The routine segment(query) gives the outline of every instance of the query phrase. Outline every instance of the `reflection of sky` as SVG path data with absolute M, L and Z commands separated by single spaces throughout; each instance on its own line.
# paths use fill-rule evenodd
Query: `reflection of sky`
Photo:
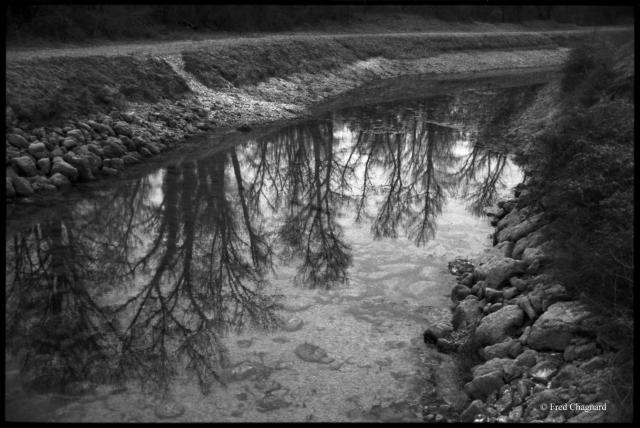
M 163 183 L 166 173 L 166 169 L 163 168 L 154 173 L 153 173 L 148 176 L 149 183 L 151 188 L 148 194 L 147 203 L 152 206 L 157 207 L 161 205 L 163 201 L 164 195 L 162 187 Z

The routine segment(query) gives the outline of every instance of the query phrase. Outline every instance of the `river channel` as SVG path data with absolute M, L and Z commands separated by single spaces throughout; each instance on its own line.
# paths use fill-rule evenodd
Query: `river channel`
M 319 113 L 313 118 L 235 137 L 239 142 L 227 148 L 213 136 L 201 139 L 187 158 L 179 157 L 108 182 L 86 184 L 41 204 L 8 207 L 6 230 L 6 359 L 5 407 L 8 420 L 66 421 L 421 421 L 424 392 L 439 383 L 454 407 L 460 399 L 450 361 L 421 339 L 426 320 L 449 317 L 451 277 L 446 263 L 457 256 L 473 258 L 491 246 L 491 227 L 481 211 L 523 179 L 501 142 L 510 120 L 532 103 L 540 83 L 506 87 L 491 81 L 480 84 L 461 83 L 445 93 L 413 95 L 411 99 L 347 107 Z

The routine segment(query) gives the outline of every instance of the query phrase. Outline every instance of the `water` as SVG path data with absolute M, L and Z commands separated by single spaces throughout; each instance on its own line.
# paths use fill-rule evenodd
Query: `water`
M 91 184 L 44 209 L 12 208 L 7 217 L 7 253 L 5 406 L 10 420 L 83 421 L 421 421 L 424 392 L 437 387 L 440 400 L 455 407 L 463 402 L 451 359 L 422 343 L 422 333 L 427 320 L 448 317 L 452 279 L 445 266 L 454 256 L 474 257 L 490 246 L 488 221 L 478 214 L 522 179 L 502 143 L 510 118 L 528 105 L 539 86 L 504 88 L 483 85 L 417 100 L 350 108 L 321 114 L 311 120 L 247 136 L 240 144 L 215 152 L 209 148 L 217 142 L 205 142 L 185 160 L 171 162 L 108 184 Z

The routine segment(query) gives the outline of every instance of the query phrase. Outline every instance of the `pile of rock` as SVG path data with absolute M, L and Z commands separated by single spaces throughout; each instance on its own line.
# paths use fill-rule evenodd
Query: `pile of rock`
M 457 276 L 457 284 L 450 295 L 454 304 L 451 325 L 429 325 L 425 332 L 425 342 L 436 345 L 440 352 L 472 352 L 484 362 L 473 367 L 464 388 L 471 402 L 460 415 L 459 421 L 534 422 L 596 422 L 611 416 L 615 404 L 609 400 L 606 385 L 612 369 L 610 362 L 622 345 L 606 339 L 605 319 L 591 310 L 586 304 L 572 299 L 563 286 L 543 270 L 553 254 L 554 242 L 547 240 L 544 228 L 549 227 L 543 213 L 535 213 L 529 208 L 518 209 L 514 200 L 488 210 L 496 229 L 494 248 L 481 259 L 479 265 L 470 268 L 468 260 L 455 260 L 449 264 L 449 270 Z M 578 408 L 553 407 L 566 403 L 575 403 L 586 406 L 595 403 L 607 406 L 607 411 L 584 412 Z
M 37 193 L 53 192 L 77 182 L 92 181 L 99 177 L 116 175 L 129 164 L 134 164 L 174 146 L 181 139 L 207 129 L 207 111 L 196 105 L 179 102 L 175 105 L 156 104 L 149 112 L 114 112 L 109 115 L 97 114 L 82 120 L 68 121 L 58 126 L 32 128 L 13 119 L 7 124 L 6 143 L 6 197 L 27 197 Z

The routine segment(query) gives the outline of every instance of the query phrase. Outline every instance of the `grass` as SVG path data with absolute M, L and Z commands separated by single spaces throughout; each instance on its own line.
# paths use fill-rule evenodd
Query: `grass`
M 11 107 L 19 120 L 37 123 L 43 123 L 101 112 L 107 112 L 127 101 L 142 102 L 156 102 L 162 99 L 176 100 L 188 93 L 189 89 L 185 82 L 175 74 L 168 64 L 158 59 L 126 57 L 117 57 L 53 58 L 6 64 L 6 105 Z

